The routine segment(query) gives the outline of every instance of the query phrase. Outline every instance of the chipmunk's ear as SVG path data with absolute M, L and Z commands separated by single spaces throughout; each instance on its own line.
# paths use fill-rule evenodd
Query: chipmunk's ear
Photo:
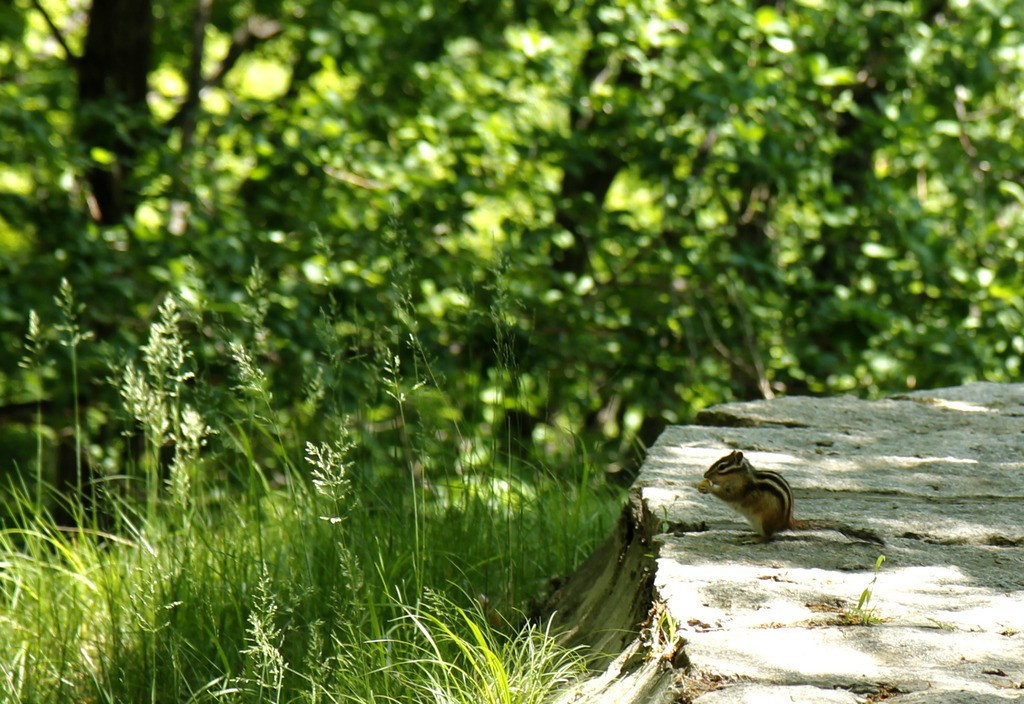
M 732 458 L 737 461 L 739 461 L 743 460 L 744 456 L 742 452 L 740 451 L 734 451 L 732 454 Z

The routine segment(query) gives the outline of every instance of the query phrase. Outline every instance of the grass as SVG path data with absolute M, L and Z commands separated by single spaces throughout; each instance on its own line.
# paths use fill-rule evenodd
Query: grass
M 126 411 L 145 437 L 134 463 L 97 481 L 90 504 L 20 480 L 9 489 L 6 526 L 0 533 L 0 700 L 40 704 L 140 702 L 539 702 L 581 673 L 582 654 L 558 648 L 542 623 L 528 623 L 522 614 L 545 595 L 551 578 L 571 570 L 608 533 L 621 502 L 615 490 L 597 488 L 586 470 L 573 482 L 494 452 L 476 452 L 474 445 L 492 441 L 405 420 L 422 384 L 403 381 L 397 357 L 387 354 L 382 386 L 405 433 L 397 447 L 367 448 L 351 434 L 352 418 L 324 417 L 322 439 L 309 443 L 275 401 L 265 374 L 244 344 L 230 345 L 234 371 L 232 414 L 198 406 L 180 312 L 168 298 L 141 349 L 141 362 L 127 361 L 113 374 Z M 44 504 L 63 502 L 76 527 L 58 526 Z M 469 465 L 466 456 L 490 456 L 488 464 Z M 440 466 L 458 467 L 458 471 L 431 471 Z M 76 328 L 76 345 L 88 338 Z
M 429 500 L 417 527 L 406 512 L 357 502 L 341 521 L 332 521 L 335 504 L 305 487 L 271 491 L 252 504 L 242 500 L 188 512 L 164 504 L 167 519 L 133 522 L 127 508 L 121 510 L 117 531 L 66 531 L 26 514 L 27 527 L 0 533 L 3 608 L 0 612 L 0 682 L 13 700 L 28 702 L 137 702 L 236 701 L 241 702 L 538 701 L 544 691 L 574 673 L 579 658 L 556 650 L 542 627 L 510 628 L 522 620 L 517 609 L 544 592 L 546 578 L 568 568 L 600 533 L 596 522 L 583 542 L 569 530 L 564 493 L 550 486 L 511 501 L 490 491 L 467 494 L 460 507 Z M 510 536 L 495 498 L 514 511 Z M 509 690 L 498 700 L 490 693 L 497 683 Z M 603 509 L 593 498 L 589 507 L 597 517 Z
M 849 625 L 858 625 L 869 626 L 881 623 L 884 619 L 876 615 L 877 607 L 872 603 L 875 595 L 875 588 L 880 568 L 886 559 L 884 555 L 879 555 L 874 564 L 874 573 L 870 583 L 862 592 L 855 607 L 844 611 L 841 615 L 842 620 Z

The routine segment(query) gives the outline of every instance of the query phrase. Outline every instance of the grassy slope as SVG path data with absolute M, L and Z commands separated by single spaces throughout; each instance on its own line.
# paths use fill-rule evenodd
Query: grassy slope
M 141 354 L 145 364 L 121 370 L 121 393 L 126 409 L 144 429 L 149 447 L 123 477 L 111 477 L 100 488 L 103 517 L 71 503 L 80 531 L 57 527 L 36 484 L 13 488 L 6 513 L 10 527 L 0 534 L 0 700 L 43 704 L 71 702 L 384 702 L 397 701 L 534 702 L 579 670 L 579 657 L 556 649 L 540 627 L 519 627 L 530 602 L 545 594 L 550 577 L 570 571 L 609 530 L 621 502 L 613 490 L 595 491 L 586 471 L 574 485 L 545 472 L 496 461 L 434 476 L 416 470 L 405 451 L 364 452 L 339 441 L 305 446 L 296 433 L 281 431 L 287 416 L 277 415 L 263 375 L 242 347 L 232 347 L 238 386 L 246 395 L 234 420 L 207 421 L 184 402 L 192 382 L 176 311 L 165 305 Z M 445 452 L 431 458 L 430 466 L 457 466 L 469 442 L 456 427 Z M 394 373 L 387 389 L 402 415 L 406 397 Z M 158 457 L 173 453 L 169 476 L 162 477 Z M 38 466 L 27 474 L 43 477 L 41 448 Z M 216 435 L 220 452 L 203 448 Z
M 161 502 L 153 519 L 134 516 L 124 507 L 113 530 L 68 532 L 31 513 L 32 505 L 25 499 L 24 529 L 6 531 L 0 540 L 2 571 L 0 618 L 0 685 L 18 701 L 184 702 L 229 699 L 233 701 L 361 701 L 420 700 L 414 690 L 437 676 L 459 691 L 450 701 L 475 698 L 470 691 L 497 676 L 498 663 L 512 676 L 517 659 L 545 658 L 544 649 L 523 657 L 507 625 L 521 623 L 520 610 L 545 591 L 547 579 L 568 569 L 604 534 L 618 505 L 613 496 L 586 495 L 553 481 L 529 488 L 486 485 L 453 498 L 431 497 L 421 488 L 416 513 L 405 495 L 371 503 L 351 496 L 344 520 L 337 520 L 335 500 L 296 482 L 253 499 L 243 496 L 208 504 Z M 459 639 L 500 653 L 497 661 L 484 657 L 485 668 L 475 671 Z M 539 663 L 525 662 L 517 676 L 536 675 Z M 456 678 L 441 663 L 470 669 Z M 509 701 L 533 701 L 521 690 Z M 535 633 L 535 648 L 545 640 Z

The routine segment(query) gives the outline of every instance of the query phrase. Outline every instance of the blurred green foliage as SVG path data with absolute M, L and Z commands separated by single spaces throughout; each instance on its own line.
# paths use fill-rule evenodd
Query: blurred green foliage
M 77 0 L 10 0 L 0 5 L 0 392 L 5 444 L 23 470 L 35 452 L 29 409 L 41 398 L 51 446 L 59 445 L 73 403 L 68 357 L 57 345 L 20 367 L 31 309 L 54 342 L 61 317 L 53 298 L 66 277 L 84 306 L 78 323 L 96 336 L 77 347 L 83 419 L 91 462 L 115 473 L 119 460 L 103 455 L 119 435 L 117 397 L 106 380 L 141 345 L 168 291 L 182 301 L 199 379 L 192 392 L 230 416 L 230 340 L 247 345 L 297 437 L 328 434 L 317 418 L 352 416 L 363 446 L 402 447 L 401 424 L 456 422 L 467 436 L 492 438 L 463 459 L 470 464 L 510 454 L 556 466 L 578 456 L 581 440 L 599 467 L 628 466 L 665 423 L 685 421 L 707 403 L 786 393 L 879 393 L 977 380 L 1019 381 L 1022 357 L 1024 165 L 1024 5 L 1013 0 L 865 1 L 468 0 L 464 1 L 129 0 L 155 18 L 151 26 L 100 16 L 101 6 Z M 88 93 L 89 29 L 105 25 L 122 53 L 112 65 L 144 72 L 144 101 L 113 73 Z M 398 367 L 411 392 L 404 420 L 389 396 L 386 368 Z

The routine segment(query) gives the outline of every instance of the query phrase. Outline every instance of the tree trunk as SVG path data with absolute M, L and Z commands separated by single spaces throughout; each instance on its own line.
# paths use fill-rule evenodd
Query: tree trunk
M 153 32 L 152 0 L 94 0 L 89 13 L 89 23 L 83 56 L 77 63 L 79 84 L 76 120 L 79 138 L 93 160 L 86 174 L 92 192 L 94 217 L 104 224 L 118 223 L 134 209 L 135 196 L 132 190 L 130 178 L 139 140 L 151 125 L 146 99 L 147 79 L 151 64 Z

